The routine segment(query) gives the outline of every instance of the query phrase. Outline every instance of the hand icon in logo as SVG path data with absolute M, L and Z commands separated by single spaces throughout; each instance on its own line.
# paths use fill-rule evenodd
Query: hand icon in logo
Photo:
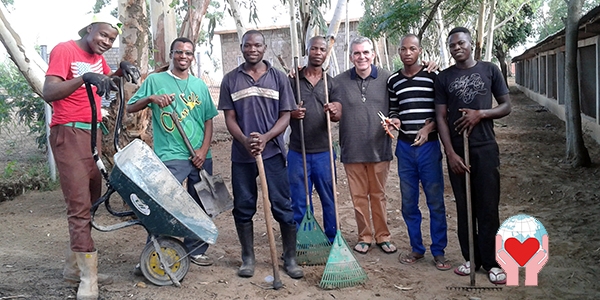
M 522 243 L 515 238 L 510 238 L 503 242 L 502 235 L 496 234 L 496 259 L 499 265 L 506 271 L 507 281 L 506 286 L 519 286 L 519 267 L 525 267 L 526 271 L 525 285 L 530 286 L 537 286 L 537 279 L 539 271 L 543 268 L 548 259 L 548 237 L 546 233 L 542 237 L 542 243 L 541 248 L 536 238 L 529 238 Z
M 548 259 L 548 235 L 542 235 L 542 247 L 538 249 L 538 250 L 528 262 L 525 266 L 526 270 L 525 285 L 528 286 L 537 286 L 538 280 L 538 275 L 539 271 L 543 268 L 546 263 Z
M 503 240 L 501 235 L 497 233 L 496 238 L 496 247 L 497 251 L 496 256 L 496 260 L 502 269 L 505 271 L 507 280 L 506 285 L 509 286 L 519 286 L 519 265 L 513 258 L 505 249 L 502 245 L 503 245 Z

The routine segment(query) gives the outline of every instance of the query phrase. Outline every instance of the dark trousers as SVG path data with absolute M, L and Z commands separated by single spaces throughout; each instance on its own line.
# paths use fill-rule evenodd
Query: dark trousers
M 498 210 L 500 195 L 499 152 L 498 145 L 494 143 L 481 146 L 471 147 L 469 152 L 470 160 L 470 173 L 474 245 L 475 269 L 482 267 L 488 271 L 493 267 L 498 267 L 495 257 L 495 236 L 499 227 L 499 214 Z M 466 198 L 465 175 L 457 175 L 450 171 L 449 176 L 456 200 L 457 214 L 458 236 L 462 254 L 465 260 L 469 261 L 468 216 Z M 454 145 L 454 149 L 461 157 L 465 156 L 462 145 Z
M 204 210 L 203 205 L 195 188 L 194 189 L 194 184 L 200 182 L 199 169 L 194 166 L 190 160 L 173 160 L 164 162 L 165 165 L 181 184 L 187 177 L 187 191 L 201 208 Z M 195 255 L 204 254 L 210 246 L 201 239 L 191 238 L 184 238 L 184 243 L 191 255 Z M 213 172 L 213 166 L 212 159 L 206 159 L 203 165 L 203 167 L 210 176 Z
M 285 159 L 282 154 L 278 154 L 263 161 L 268 188 L 269 198 L 271 205 L 271 210 L 274 218 L 278 223 L 296 226 L 293 216 L 293 212 L 291 206 L 290 189 Z M 240 163 L 232 162 L 232 185 L 234 200 L 234 207 L 232 212 L 236 223 L 247 223 L 251 221 L 257 209 L 257 202 L 258 190 L 257 183 L 258 169 L 256 163 Z

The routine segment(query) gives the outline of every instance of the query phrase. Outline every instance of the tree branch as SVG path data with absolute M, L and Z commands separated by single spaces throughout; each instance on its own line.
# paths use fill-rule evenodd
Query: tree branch
M 419 40 L 421 40 L 422 36 L 429 25 L 432 21 L 437 10 L 442 1 L 443 0 L 436 0 L 429 12 L 425 21 L 421 27 L 420 27 L 418 35 Z
M 532 0 L 528 0 L 520 4 L 517 10 L 514 11 L 512 15 L 511 15 L 507 18 L 501 22 L 497 24 L 494 28 L 494 30 L 496 30 L 504 25 L 518 14 L 525 4 L 527 4 Z

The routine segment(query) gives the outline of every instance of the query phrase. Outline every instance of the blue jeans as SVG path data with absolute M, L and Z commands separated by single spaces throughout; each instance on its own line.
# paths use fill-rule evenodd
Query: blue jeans
M 199 169 L 194 166 L 190 160 L 173 160 L 164 162 L 165 165 L 181 184 L 187 177 L 187 191 L 198 204 L 204 210 L 202 203 L 194 187 L 196 183 L 200 182 Z M 209 245 L 200 239 L 186 237 L 184 240 L 184 244 L 188 250 L 193 250 L 189 255 L 196 255 L 203 254 L 208 250 Z M 205 160 L 203 167 L 210 176 L 213 172 L 213 164 L 211 158 Z
M 332 243 L 337 232 L 335 209 L 333 193 L 333 183 L 329 151 L 317 153 L 306 153 L 306 159 L 307 173 L 310 208 L 314 215 L 312 196 L 313 184 L 319 196 L 322 205 L 324 230 L 325 234 Z M 306 194 L 304 178 L 304 170 L 303 166 L 302 153 L 290 150 L 287 157 L 288 163 L 288 174 L 290 185 L 292 204 L 292 208 L 294 212 L 294 219 L 298 225 L 301 223 L 306 212 L 307 207 L 306 202 Z
M 291 226 L 296 226 L 293 216 L 293 212 L 291 208 L 290 189 L 287 174 L 286 162 L 282 154 L 278 154 L 270 158 L 263 160 L 268 189 L 271 211 L 275 220 L 281 224 L 285 224 Z M 232 186 L 234 201 L 234 207 L 232 212 L 235 223 L 250 223 L 257 209 L 257 201 L 258 193 L 256 179 L 258 175 L 258 169 L 256 163 L 240 163 L 232 162 Z
M 407 226 L 412 251 L 423 255 L 426 250 L 423 244 L 421 229 L 422 215 L 418 205 L 419 201 L 419 183 L 422 184 L 430 214 L 430 232 L 432 243 L 430 249 L 433 256 L 444 255 L 444 250 L 447 245 L 447 226 L 443 194 L 444 184 L 442 165 L 442 155 L 439 141 L 430 141 L 421 146 L 416 147 L 406 142 L 398 140 L 395 154 L 398 160 L 398 172 L 400 179 L 400 187 L 402 198 L 402 214 Z

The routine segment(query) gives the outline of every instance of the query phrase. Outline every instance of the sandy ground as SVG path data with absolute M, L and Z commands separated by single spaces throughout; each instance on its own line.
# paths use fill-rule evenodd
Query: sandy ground
M 323 290 L 319 285 L 325 266 L 305 266 L 305 279 L 293 280 L 281 271 L 284 288 L 279 290 L 263 289 L 265 278 L 272 273 L 266 229 L 261 206 L 255 218 L 255 241 L 257 253 L 256 275 L 251 279 L 242 279 L 235 275 L 240 262 L 240 248 L 231 215 L 227 213 L 220 215 L 214 220 L 219 230 L 218 242 L 207 252 L 216 260 L 214 266 L 204 267 L 192 265 L 180 288 L 169 286 L 156 286 L 132 273 L 133 266 L 138 262 L 145 240 L 145 230 L 137 226 L 110 232 L 93 231 L 100 258 L 100 271 L 112 275 L 116 283 L 100 288 L 101 299 L 368 299 L 467 299 L 474 297 L 485 299 L 600 299 L 599 273 L 600 247 L 599 229 L 600 199 L 600 145 L 586 138 L 594 166 L 584 169 L 572 169 L 563 163 L 565 151 L 564 123 L 512 88 L 513 112 L 507 117 L 496 122 L 496 131 L 501 153 L 502 194 L 500 207 L 501 221 L 518 213 L 526 213 L 539 219 L 548 231 L 550 243 L 550 259 L 539 275 L 539 287 L 505 287 L 499 290 L 479 289 L 475 290 L 451 289 L 447 287 L 468 287 L 470 278 L 457 276 L 451 271 L 436 271 L 430 254 L 416 264 L 408 266 L 398 263 L 398 254 L 410 250 L 405 226 L 400 213 L 399 183 L 394 159 L 387 186 L 389 225 L 393 235 L 393 241 L 400 251 L 388 256 L 374 246 L 367 255 L 357 255 L 356 259 L 370 278 L 365 284 L 341 289 Z M 68 238 L 64 204 L 60 190 L 49 192 L 30 192 L 13 200 L 0 203 L 0 299 L 75 299 L 76 287 L 63 281 L 61 275 Z M 343 236 L 352 247 L 356 242 L 356 226 L 343 167 L 338 163 L 338 193 Z M 215 173 L 221 174 L 229 185 L 230 173 L 229 153 L 230 145 L 223 123 L 216 122 L 216 142 L 213 148 L 215 159 Z M 451 189 L 447 180 L 445 196 L 449 229 L 447 256 L 455 267 L 462 262 L 456 234 L 456 213 Z M 485 272 L 477 273 L 476 287 L 495 287 L 488 282 Z M 425 240 L 429 239 L 426 207 L 422 198 L 421 206 L 424 212 L 423 232 Z M 281 252 L 279 226 L 274 222 L 276 241 Z M 102 220 L 117 223 L 119 218 L 108 216 Z M 521 271 L 521 285 L 524 279 L 524 271 Z

